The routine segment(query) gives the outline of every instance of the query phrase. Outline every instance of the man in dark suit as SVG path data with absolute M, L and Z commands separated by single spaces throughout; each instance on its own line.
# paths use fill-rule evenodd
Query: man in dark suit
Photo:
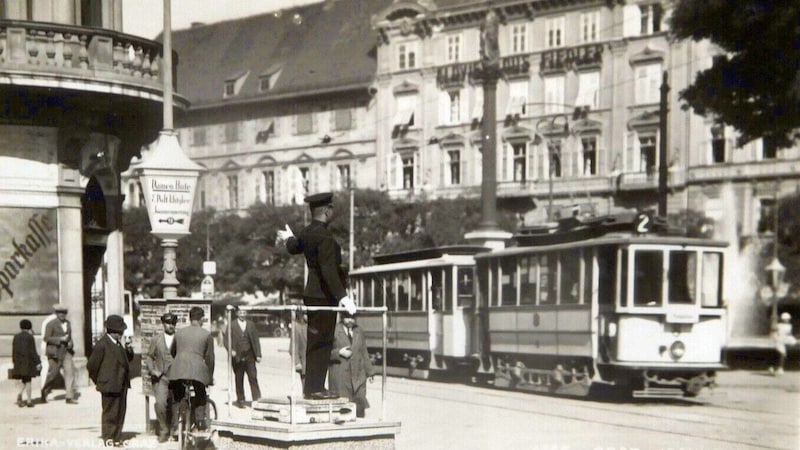
M 102 397 L 101 433 L 103 441 L 110 441 L 116 444 L 121 443 L 121 437 L 127 406 L 127 392 L 130 387 L 130 371 L 129 362 L 133 359 L 134 353 L 129 342 L 124 345 L 121 341 L 123 332 L 127 327 L 122 317 L 118 315 L 109 315 L 105 322 L 106 334 L 97 342 L 87 362 L 87 368 L 90 378 L 95 384 Z
M 356 311 L 355 302 L 346 294 L 346 275 L 342 267 L 341 248 L 327 227 L 334 217 L 333 198 L 332 193 L 320 193 L 306 197 L 305 202 L 309 204 L 313 221 L 295 236 L 287 224 L 284 230 L 278 230 L 278 239 L 283 240 L 290 254 L 304 254 L 308 270 L 308 275 L 303 295 L 305 306 L 343 306 L 353 315 Z M 306 375 L 304 385 L 304 395 L 308 398 L 335 398 L 336 396 L 325 389 L 325 379 L 328 371 L 329 357 L 333 344 L 334 330 L 336 322 L 336 313 L 329 311 L 308 311 L 307 349 L 306 354 Z
M 235 377 L 237 401 L 233 404 L 242 409 L 245 405 L 244 384 L 244 374 L 247 373 L 251 394 L 254 401 L 262 397 L 258 383 L 256 364 L 261 361 L 261 349 L 258 334 L 253 323 L 247 319 L 247 311 L 234 306 L 236 317 L 230 327 L 230 344 L 232 349 L 227 348 L 229 340 L 226 331 L 223 341 L 225 348 L 231 352 L 232 367 Z
M 66 404 L 77 404 L 74 388 L 74 381 L 75 367 L 72 359 L 74 355 L 71 322 L 66 318 L 68 310 L 65 306 L 58 304 L 53 307 L 57 317 L 46 325 L 43 339 L 46 343 L 46 356 L 48 360 L 48 372 L 41 393 L 41 399 L 43 403 L 47 403 L 47 395 L 53 390 L 62 369 L 66 393 Z
M 213 338 L 210 332 L 202 327 L 204 312 L 201 307 L 192 307 L 189 313 L 190 325 L 177 331 L 175 335 L 176 353 L 175 358 L 167 373 L 175 402 L 180 402 L 184 395 L 183 381 L 191 382 L 195 391 L 195 395 L 193 405 L 194 417 L 199 431 L 206 431 L 208 426 L 206 419 L 206 413 L 207 397 L 206 386 L 212 384 L 214 367 L 214 351 Z
M 176 349 L 175 340 L 175 328 L 177 321 L 177 316 L 171 313 L 166 313 L 161 316 L 161 320 L 164 332 L 156 336 L 151 342 L 145 359 L 145 363 L 152 381 L 155 397 L 155 410 L 159 425 L 158 442 L 166 442 L 170 435 L 177 435 L 178 411 L 174 404 L 174 400 L 169 388 L 169 380 L 166 375 L 174 359 L 172 351 Z

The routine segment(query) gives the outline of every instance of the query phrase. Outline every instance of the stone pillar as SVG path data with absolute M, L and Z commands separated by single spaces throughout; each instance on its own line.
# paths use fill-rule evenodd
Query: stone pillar
M 68 319 L 71 323 L 73 332 L 75 375 L 77 386 L 88 386 L 88 375 L 86 371 L 86 350 L 84 338 L 84 330 L 89 312 L 84 307 L 83 282 L 83 250 L 81 209 L 79 197 L 75 196 L 62 196 L 60 200 L 60 205 L 58 209 L 59 249 L 59 302 L 67 306 L 68 310 Z
M 122 315 L 124 312 L 124 300 L 123 296 L 124 288 L 124 266 L 123 262 L 124 244 L 124 238 L 122 232 L 118 230 L 114 230 L 108 236 L 105 258 L 106 262 L 106 273 L 107 281 L 106 285 L 105 306 L 106 314 L 115 314 Z

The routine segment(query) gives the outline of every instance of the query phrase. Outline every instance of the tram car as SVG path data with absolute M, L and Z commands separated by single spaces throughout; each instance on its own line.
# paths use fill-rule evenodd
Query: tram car
M 372 307 L 386 306 L 388 310 L 387 337 L 387 372 L 392 375 L 419 378 L 428 378 L 437 374 L 474 373 L 479 363 L 473 354 L 474 343 L 470 339 L 475 323 L 474 255 L 489 250 L 481 246 L 450 246 L 437 248 L 374 256 L 375 265 L 352 270 L 349 275 L 350 283 L 360 305 Z M 360 311 L 358 321 L 365 334 L 368 349 L 374 364 L 381 364 L 383 341 L 382 315 Z
M 695 397 L 704 387 L 713 385 L 716 371 L 724 368 L 722 353 L 726 337 L 726 316 L 722 289 L 725 242 L 659 233 L 653 227 L 650 215 L 630 213 L 613 216 L 565 219 L 554 226 L 523 230 L 514 237 L 514 244 L 503 249 L 475 254 L 478 303 L 477 343 L 482 362 L 479 370 L 487 374 L 496 387 L 583 396 L 588 394 L 593 383 L 604 383 L 623 387 L 635 397 Z

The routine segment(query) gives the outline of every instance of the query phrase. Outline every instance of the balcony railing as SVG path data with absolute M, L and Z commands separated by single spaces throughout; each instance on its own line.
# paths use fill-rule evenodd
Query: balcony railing
M 797 176 L 800 171 L 800 160 L 794 159 L 790 160 L 776 159 L 770 159 L 761 161 L 742 163 L 724 163 L 711 165 L 691 167 L 688 171 L 688 183 L 694 183 L 742 179 L 776 178 Z
M 160 94 L 163 85 L 160 72 L 162 47 L 160 43 L 110 30 L 58 24 L 7 20 L 0 20 L 0 73 L 5 77 L 1 82 L 26 85 L 42 85 L 42 80 L 63 81 L 80 81 L 96 83 L 121 84 L 153 90 Z

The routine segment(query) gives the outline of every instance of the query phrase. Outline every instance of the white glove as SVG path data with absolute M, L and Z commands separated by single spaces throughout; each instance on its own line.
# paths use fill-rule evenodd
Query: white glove
M 348 359 L 352 356 L 352 351 L 349 347 L 345 347 L 341 349 L 338 352 L 341 357 Z
M 284 241 L 290 238 L 290 237 L 294 237 L 294 234 L 288 225 L 287 223 L 284 230 L 279 230 L 277 231 L 277 235 L 279 240 Z
M 356 314 L 357 310 L 356 304 L 355 303 L 349 296 L 345 296 L 340 300 L 339 305 L 341 307 L 345 308 L 348 313 L 352 315 Z

